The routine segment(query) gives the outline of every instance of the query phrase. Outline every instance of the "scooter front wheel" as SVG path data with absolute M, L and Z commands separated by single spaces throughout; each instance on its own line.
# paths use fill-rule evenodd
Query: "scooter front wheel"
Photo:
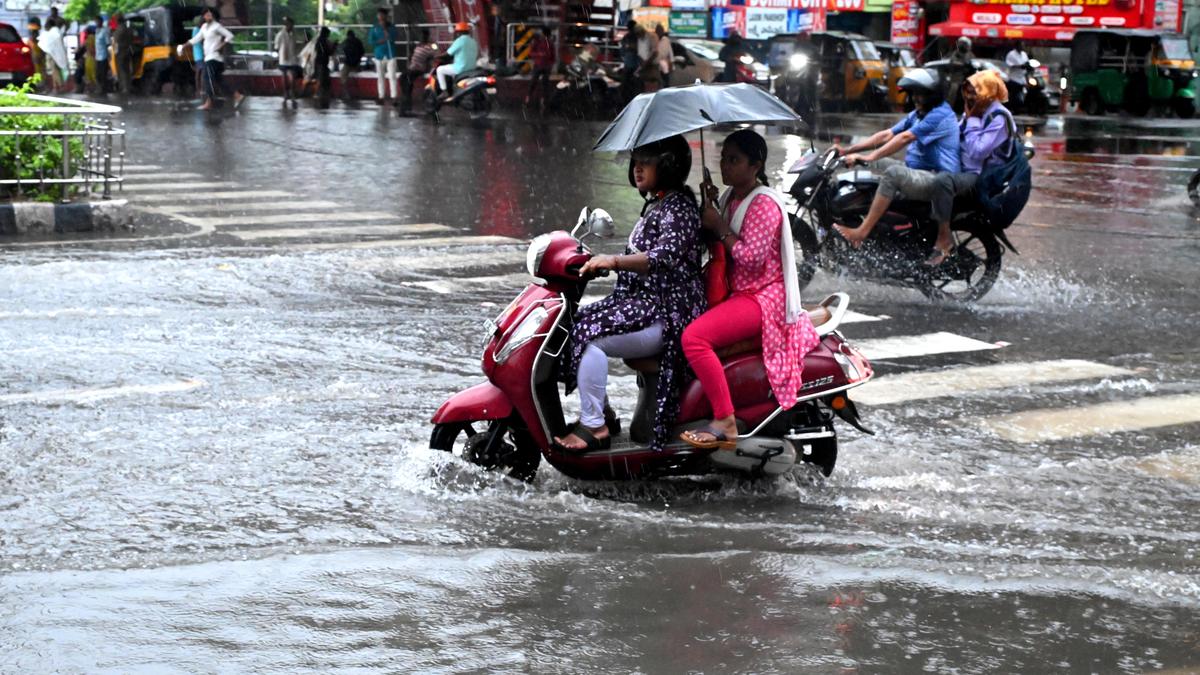
M 535 476 L 542 457 L 533 441 L 523 429 L 511 428 L 505 419 L 478 423 L 487 425 L 487 429 L 476 431 L 476 424 L 467 423 L 436 424 L 431 435 L 430 448 L 457 454 L 466 461 L 486 469 L 503 471 L 510 477 L 524 481 L 531 481 Z

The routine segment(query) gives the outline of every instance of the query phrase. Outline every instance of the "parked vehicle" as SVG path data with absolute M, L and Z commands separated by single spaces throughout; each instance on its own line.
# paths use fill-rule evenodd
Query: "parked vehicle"
M 29 46 L 25 44 L 18 32 L 12 25 L 0 23 L 0 87 L 9 84 L 21 85 L 35 73 L 35 69 Z
M 134 34 L 133 78 L 135 87 L 157 94 L 161 92 L 166 83 L 171 82 L 175 91 L 179 92 L 194 87 L 194 76 L 190 59 L 191 49 L 185 49 L 183 58 L 178 55 L 176 47 L 191 39 L 191 25 L 195 18 L 203 13 L 204 6 L 165 6 L 145 9 L 127 14 L 126 20 Z M 115 53 L 110 61 L 114 78 L 116 72 Z
M 452 396 L 434 413 L 431 448 L 459 453 L 467 461 L 529 481 L 543 457 L 560 472 L 577 479 L 617 480 L 731 471 L 755 476 L 784 474 L 799 463 L 812 463 L 829 476 L 837 459 L 836 417 L 867 433 L 846 391 L 866 382 L 874 375 L 869 361 L 836 330 L 850 302 L 845 294 L 834 294 L 810 312 L 822 341 L 804 359 L 805 382 L 796 405 L 784 411 L 772 398 L 759 347 L 748 343 L 720 353 L 731 389 L 741 433 L 735 451 L 701 450 L 676 439 L 659 452 L 649 448 L 659 365 L 655 358 L 626 361 L 638 374 L 639 400 L 627 433 L 614 436 L 610 449 L 587 452 L 570 451 L 551 442 L 566 431 L 558 380 L 559 357 L 568 338 L 570 326 L 589 280 L 578 274 L 592 253 L 585 243 L 587 236 L 611 236 L 614 227 L 608 213 L 584 209 L 572 233 L 559 231 L 535 237 L 528 250 L 527 269 L 534 281 L 493 321 L 485 323 L 486 344 L 483 355 L 484 382 Z M 686 384 L 672 437 L 707 424 L 711 411 L 697 380 Z
M 844 164 L 836 149 L 831 148 L 824 153 L 809 152 L 789 171 L 798 175 L 789 192 L 799 204 L 791 219 L 794 239 L 799 248 L 799 278 L 802 287 L 810 281 L 818 267 L 919 290 L 929 298 L 940 301 L 972 302 L 986 295 L 999 275 L 1004 247 L 1017 252 L 1003 233 L 991 227 L 973 199 L 957 204 L 951 226 L 958 242 L 956 252 L 937 268 L 925 265 L 937 235 L 937 225 L 930 216 L 930 203 L 901 199 L 893 200 L 888 211 L 862 247 L 855 249 L 833 230 L 834 223 L 857 227 L 867 214 L 879 184 L 879 177 L 866 168 L 843 171 Z
M 490 69 L 478 68 L 457 74 L 454 79 L 449 97 L 436 94 L 436 77 L 428 78 L 426 98 L 427 113 L 436 120 L 439 120 L 442 107 L 447 105 L 460 108 L 475 118 L 486 116 L 494 106 L 496 94 L 496 77 Z
M 1072 40 L 1070 74 L 1070 99 L 1089 115 L 1100 115 L 1111 110 L 1124 110 L 1134 115 L 1146 115 L 1155 106 L 1168 107 L 1180 118 L 1192 118 L 1196 111 L 1196 64 L 1185 36 L 1148 30 L 1105 30 L 1079 30 Z
M 555 85 L 552 106 L 556 110 L 587 118 L 611 118 L 623 104 L 622 86 L 623 68 L 621 64 L 603 64 L 593 58 L 590 51 L 581 49 L 570 63 L 563 68 L 563 77 Z
M 703 83 L 710 83 L 716 81 L 724 71 L 725 63 L 720 57 L 720 51 L 724 45 L 718 41 L 687 38 L 671 41 L 675 54 L 675 68 L 670 77 L 670 83 L 674 86 L 692 84 L 698 80 Z M 767 86 L 770 81 L 770 73 L 766 65 L 759 62 L 747 52 L 740 57 L 737 67 L 737 82 L 747 82 Z
M 841 110 L 883 111 L 887 109 L 887 88 L 884 62 L 873 42 L 863 35 L 834 31 L 806 34 L 786 34 L 773 36 L 769 42 L 771 73 L 785 80 L 803 81 L 800 72 L 816 66 L 819 72 L 818 83 L 820 109 Z M 803 60 L 790 58 L 798 53 L 811 57 Z
M 901 110 L 905 104 L 905 93 L 898 88 L 899 81 L 910 70 L 917 67 L 916 54 L 911 48 L 884 41 L 875 41 L 874 44 L 884 63 L 886 70 L 885 80 L 887 87 L 887 104 L 893 110 Z

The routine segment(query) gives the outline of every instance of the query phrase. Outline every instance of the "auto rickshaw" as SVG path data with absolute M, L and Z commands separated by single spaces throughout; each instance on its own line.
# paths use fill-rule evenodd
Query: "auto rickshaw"
M 819 73 L 819 98 L 822 109 L 884 111 L 887 106 L 887 89 L 884 64 L 872 41 L 861 35 L 836 31 L 775 35 L 770 41 L 768 63 L 773 74 L 777 75 L 776 86 L 781 81 L 801 80 L 801 73 Z
M 190 40 L 193 20 L 206 10 L 200 6 L 173 6 L 143 9 L 126 15 L 125 20 L 134 32 L 133 80 L 135 86 L 156 94 L 160 93 L 165 83 L 172 82 L 177 90 L 184 88 L 194 82 L 191 63 L 191 49 L 185 49 L 182 58 L 177 54 L 176 46 Z M 111 62 L 112 72 L 116 73 L 115 54 Z
M 910 70 L 917 67 L 916 56 L 913 50 L 909 47 L 885 41 L 875 41 L 874 44 L 886 67 L 887 101 L 892 110 L 899 110 L 903 108 L 905 103 L 905 93 L 898 88 L 899 81 Z
M 1192 118 L 1196 113 L 1195 61 L 1185 36 L 1148 30 L 1078 30 L 1072 40 L 1070 74 L 1070 99 L 1089 115 L 1100 115 L 1111 109 L 1122 109 L 1134 115 L 1146 115 L 1155 105 L 1169 107 L 1181 118 Z

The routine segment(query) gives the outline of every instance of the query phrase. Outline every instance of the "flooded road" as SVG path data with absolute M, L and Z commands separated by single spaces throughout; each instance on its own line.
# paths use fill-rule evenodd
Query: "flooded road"
M 1050 129 L 1038 134 L 1034 198 L 1009 235 L 1022 255 L 1008 256 L 996 288 L 973 308 L 933 306 L 913 291 L 819 274 L 806 298 L 845 288 L 865 318 L 842 331 L 872 355 L 879 377 L 856 396 L 873 438 L 843 427 L 839 466 L 827 480 L 806 471 L 768 482 L 729 477 L 601 484 L 569 480 L 544 463 L 532 484 L 514 482 L 428 448 L 430 414 L 452 393 L 480 381 L 481 321 L 494 316 L 523 285 L 524 239 L 570 222 L 583 204 L 608 207 L 626 232 L 640 207 L 619 163 L 587 153 L 600 126 L 500 121 L 435 129 L 362 111 L 291 116 L 253 106 L 216 126 L 191 113 L 131 110 L 130 198 L 155 209 L 132 241 L 67 245 L 0 243 L 0 345 L 0 672 L 161 672 L 345 670 L 448 672 L 1188 672 L 1200 668 L 1200 439 L 1196 323 L 1200 222 L 1182 187 L 1200 163 L 1200 129 Z M 631 373 L 613 365 L 612 402 L 627 420 L 637 392 Z M 1117 147 L 1080 147 L 1072 134 L 1154 136 Z M 775 175 L 807 142 L 774 136 L 770 146 Z M 302 223 L 313 202 L 331 203 L 328 222 Z M 206 191 L 291 194 L 204 199 Z M 1153 145 L 1169 134 L 1185 139 L 1179 153 Z M 960 383 L 940 389 L 922 376 L 930 371 Z M 180 180 L 234 185 L 167 189 Z M 949 350 L 945 334 L 971 342 L 971 349 Z

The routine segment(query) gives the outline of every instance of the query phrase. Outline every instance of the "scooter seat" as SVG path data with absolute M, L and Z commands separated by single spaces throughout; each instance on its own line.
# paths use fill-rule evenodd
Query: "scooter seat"
M 761 350 L 761 336 L 755 337 L 740 341 L 716 350 L 716 355 L 720 360 L 725 361 L 742 354 Z M 625 365 L 634 371 L 647 374 L 656 374 L 660 372 L 660 356 L 629 359 L 624 360 Z M 833 317 L 829 309 L 823 306 L 819 306 L 807 311 L 814 327 L 818 327 L 827 322 Z

